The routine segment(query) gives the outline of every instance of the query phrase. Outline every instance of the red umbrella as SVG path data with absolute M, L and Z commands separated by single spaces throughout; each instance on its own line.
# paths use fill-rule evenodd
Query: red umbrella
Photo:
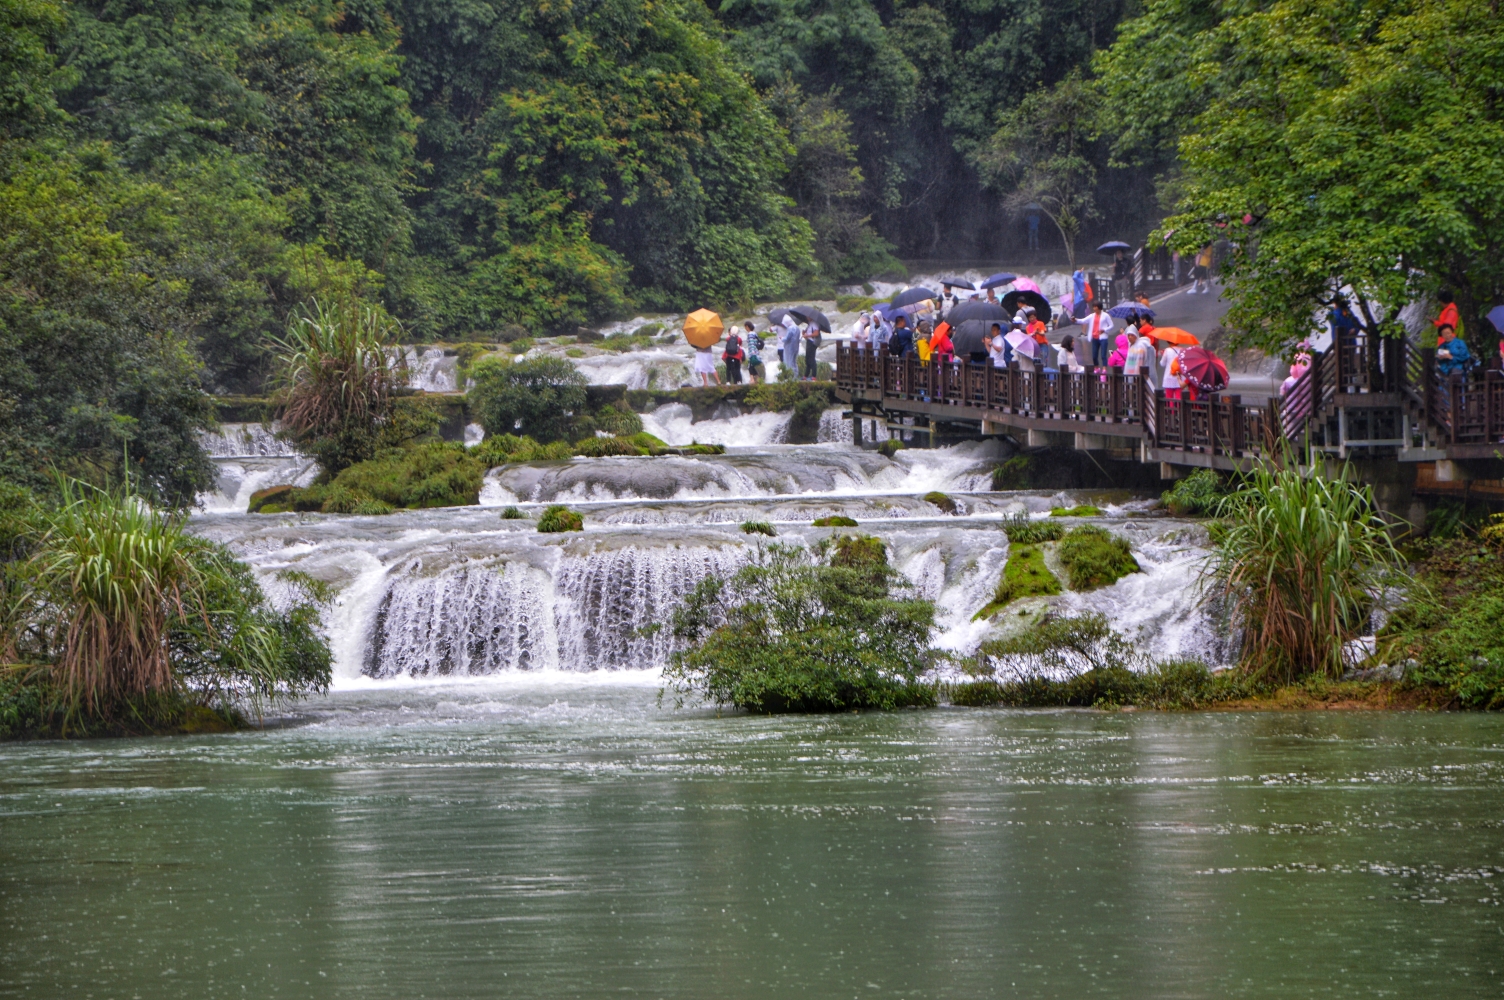
M 1228 383 L 1228 369 L 1223 361 L 1203 346 L 1186 347 L 1181 353 L 1179 360 L 1181 376 L 1185 383 L 1199 392 L 1214 392 L 1225 388 Z

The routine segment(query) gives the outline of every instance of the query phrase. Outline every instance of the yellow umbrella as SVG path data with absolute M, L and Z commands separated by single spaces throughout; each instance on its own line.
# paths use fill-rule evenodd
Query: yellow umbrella
M 693 346 L 700 349 L 712 347 L 720 340 L 724 325 L 719 314 L 706 309 L 700 309 L 688 314 L 683 328 L 687 341 Z

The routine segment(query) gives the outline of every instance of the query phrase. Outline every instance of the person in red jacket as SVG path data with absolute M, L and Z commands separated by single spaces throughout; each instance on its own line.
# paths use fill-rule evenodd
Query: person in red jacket
M 953 362 L 954 347 L 949 334 L 951 328 L 949 323 L 941 322 L 935 329 L 930 338 L 930 350 L 937 364 Z
M 1459 312 L 1454 300 L 1453 293 L 1447 290 L 1438 291 L 1437 299 L 1444 304 L 1438 317 L 1432 324 L 1438 331 L 1438 348 L 1442 342 L 1440 334 L 1442 327 L 1449 326 L 1455 331 L 1460 331 L 1461 325 Z

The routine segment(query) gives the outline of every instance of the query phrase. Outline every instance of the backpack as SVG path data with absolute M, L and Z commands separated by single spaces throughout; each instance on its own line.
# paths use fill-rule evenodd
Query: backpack
M 739 360 L 742 358 L 740 337 L 734 334 L 727 338 L 726 347 L 722 355 L 722 361 Z

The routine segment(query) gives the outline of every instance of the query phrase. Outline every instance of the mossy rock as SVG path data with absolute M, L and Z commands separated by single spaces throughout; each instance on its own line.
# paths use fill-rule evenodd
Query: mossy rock
M 991 602 L 977 613 L 973 620 L 981 620 L 992 616 L 1014 601 L 1027 597 L 1056 595 L 1062 592 L 1060 581 L 1046 564 L 1044 547 L 1040 545 L 1012 545 L 1003 574 Z
M 1061 540 L 1065 533 L 1065 528 L 1060 523 L 1033 519 L 1024 514 L 1018 514 L 1004 520 L 1001 525 L 1011 544 L 1036 544 Z
M 1103 516 L 1104 510 L 1092 505 L 1079 505 L 1071 508 L 1057 507 L 1051 509 L 1050 516 L 1055 517 L 1094 517 Z
M 552 505 L 546 509 L 540 517 L 537 524 L 537 531 L 541 533 L 555 533 L 583 531 L 583 516 L 563 505 Z
M 1058 552 L 1062 565 L 1066 568 L 1071 588 L 1077 591 L 1089 591 L 1114 584 L 1124 576 L 1141 571 L 1127 540 L 1112 534 L 1099 526 L 1083 525 L 1071 530 L 1059 544 Z
M 854 527 L 858 525 L 857 520 L 846 516 L 836 515 L 818 518 L 812 521 L 813 526 L 820 527 Z
M 906 447 L 905 443 L 900 439 L 894 438 L 881 442 L 876 450 L 885 457 L 891 458 L 900 450 Z
M 958 511 L 958 507 L 955 501 L 943 492 L 931 491 L 923 496 L 923 500 L 935 506 L 948 514 L 955 515 Z
M 248 513 L 279 513 L 288 511 L 292 509 L 291 494 L 298 488 L 290 484 L 284 484 L 257 491 L 251 495 L 248 506 Z M 268 511 L 267 507 L 273 507 L 278 509 Z

